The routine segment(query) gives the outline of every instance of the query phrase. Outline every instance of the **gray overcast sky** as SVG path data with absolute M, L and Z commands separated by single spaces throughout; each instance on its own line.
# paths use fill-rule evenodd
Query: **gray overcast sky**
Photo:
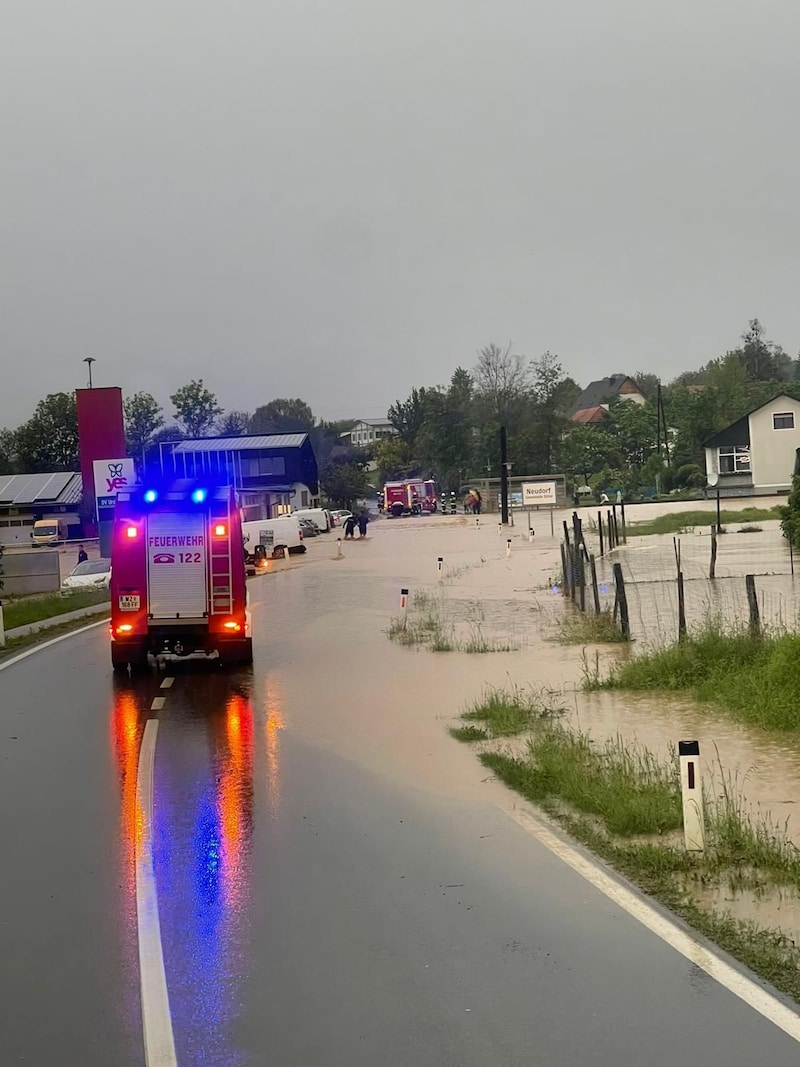
M 444 382 L 458 363 L 471 367 L 482 344 L 511 341 L 529 357 L 550 348 L 577 380 L 649 368 L 667 378 L 735 346 L 748 318 L 757 315 L 792 355 L 800 345 L 797 263 L 800 172 L 798 130 L 800 8 L 796 0 L 311 0 L 4 0 L 0 8 L 0 357 L 3 367 L 0 424 L 18 425 L 44 393 L 85 384 L 83 356 L 96 356 L 95 382 L 151 391 L 162 401 L 188 378 L 202 376 L 227 408 L 252 409 L 276 396 L 302 396 L 321 417 L 377 416 L 414 385 Z

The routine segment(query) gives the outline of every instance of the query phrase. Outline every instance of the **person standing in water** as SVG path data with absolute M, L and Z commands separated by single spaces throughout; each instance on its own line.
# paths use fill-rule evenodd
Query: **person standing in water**
M 368 521 L 369 521 L 367 513 L 363 510 L 359 515 L 357 520 L 360 536 L 361 539 L 366 537 Z

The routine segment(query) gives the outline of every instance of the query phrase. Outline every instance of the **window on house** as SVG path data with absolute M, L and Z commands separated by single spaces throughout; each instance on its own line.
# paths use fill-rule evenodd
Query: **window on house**
M 790 429 L 794 429 L 795 424 L 794 419 L 794 413 L 790 412 L 773 413 L 773 429 L 777 430 Z
M 720 474 L 743 473 L 750 473 L 751 468 L 749 447 L 741 446 L 726 446 L 718 450 L 719 462 L 719 470 Z
M 309 492 L 304 490 L 301 493 L 301 507 L 307 508 L 309 504 Z

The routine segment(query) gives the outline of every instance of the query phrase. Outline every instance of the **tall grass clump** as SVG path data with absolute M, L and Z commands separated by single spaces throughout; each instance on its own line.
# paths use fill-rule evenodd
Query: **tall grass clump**
M 697 701 L 711 704 L 734 715 L 737 719 L 771 729 L 792 730 L 800 728 L 800 634 L 789 633 L 755 636 L 744 630 L 724 633 L 714 625 L 688 635 L 684 641 L 645 653 L 613 667 L 606 681 L 591 680 L 587 687 L 594 688 L 690 692 Z
M 481 723 L 486 737 L 497 738 L 514 736 L 530 730 L 547 720 L 563 713 L 565 708 L 560 696 L 548 690 L 515 688 L 511 690 L 499 689 L 488 689 L 482 699 L 460 717 L 469 724 Z M 461 740 L 470 740 L 469 736 L 460 736 Z

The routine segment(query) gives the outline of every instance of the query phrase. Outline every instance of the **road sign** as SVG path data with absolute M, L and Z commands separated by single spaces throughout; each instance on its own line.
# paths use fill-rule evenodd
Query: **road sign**
M 557 503 L 557 483 L 554 481 L 538 481 L 534 482 L 522 482 L 522 500 L 523 506 L 554 505 Z

